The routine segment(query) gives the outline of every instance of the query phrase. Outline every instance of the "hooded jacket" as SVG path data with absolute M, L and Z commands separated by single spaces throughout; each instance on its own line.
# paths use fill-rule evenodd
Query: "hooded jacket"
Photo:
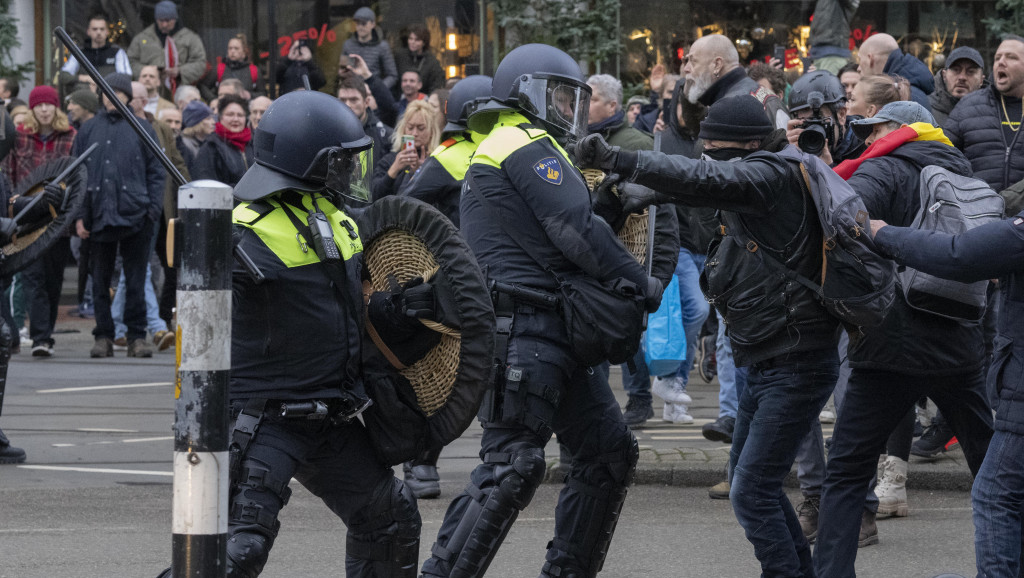
M 875 245 L 900 263 L 943 278 L 966 282 L 998 278 L 1001 295 L 997 334 L 995 338 L 992 360 L 987 373 L 988 390 L 997 395 L 994 429 L 1024 435 L 1024 323 L 1020 322 L 1024 312 L 1024 212 L 1014 218 L 981 226 L 959 235 L 952 236 L 929 231 L 884 226 L 875 237 Z
M 943 128 L 953 145 L 962 151 L 970 161 L 977 178 L 984 180 L 993 190 L 1000 191 L 1024 179 L 1024 138 L 1020 137 L 1021 131 L 1016 132 L 1011 142 L 1006 140 L 1001 124 L 1002 120 L 1001 95 L 993 85 L 965 95 L 950 114 Z
M 951 375 L 971 373 L 982 369 L 984 352 L 982 323 L 959 322 L 912 309 L 907 305 L 901 291 L 897 291 L 897 300 L 880 326 L 866 329 L 862 338 L 851 341 L 849 356 L 851 367 L 916 375 Z M 938 165 L 957 174 L 972 176 L 970 164 L 961 152 L 952 146 L 939 129 L 925 123 L 919 123 L 899 130 L 875 142 L 862 156 L 871 157 L 881 147 L 899 145 L 885 156 L 864 159 L 848 181 L 851 187 L 859 193 L 872 219 L 882 220 L 891 225 L 910 226 L 920 209 L 920 172 L 927 165 Z M 841 166 L 836 171 L 843 175 Z
M 912 55 L 906 54 L 899 50 L 894 50 L 889 56 L 883 70 L 886 74 L 902 76 L 909 81 L 911 88 L 911 99 L 930 111 L 930 105 L 928 95 L 934 92 L 935 87 L 932 75 L 927 65 Z
M 369 42 L 359 42 L 356 32 L 343 43 L 343 50 L 345 54 L 357 54 L 363 58 L 372 74 L 380 77 L 389 89 L 393 89 L 399 81 L 394 57 L 389 44 L 381 40 L 378 30 L 374 28 Z

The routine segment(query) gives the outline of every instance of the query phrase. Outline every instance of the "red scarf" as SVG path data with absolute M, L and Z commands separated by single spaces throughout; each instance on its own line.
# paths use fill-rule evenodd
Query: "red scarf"
M 218 121 L 215 126 L 215 132 L 227 142 L 243 152 L 251 140 L 252 134 L 250 128 L 246 126 L 241 132 L 231 132 Z
M 179 54 L 174 40 L 170 33 L 166 37 L 164 49 L 165 55 L 165 68 L 175 68 L 179 66 Z M 178 82 L 178 78 L 173 78 L 168 75 L 165 79 L 165 85 L 172 95 L 176 92 Z
M 835 172 L 845 180 L 850 179 L 863 162 L 868 159 L 886 156 L 907 142 L 921 139 L 922 133 L 911 126 L 905 126 L 875 141 L 857 158 L 844 161 L 834 168 Z M 934 138 L 926 138 L 923 140 L 939 140 Z M 923 129 L 922 125 L 913 125 L 919 126 Z

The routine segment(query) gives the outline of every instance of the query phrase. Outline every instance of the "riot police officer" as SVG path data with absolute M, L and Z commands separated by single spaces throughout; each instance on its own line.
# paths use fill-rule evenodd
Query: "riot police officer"
M 492 77 L 481 75 L 473 75 L 460 80 L 452 89 L 445 106 L 446 124 L 442 132 L 442 141 L 399 194 L 419 199 L 432 205 L 439 210 L 457 226 L 459 225 L 459 198 L 465 174 L 469 167 L 470 159 L 484 136 L 469 129 L 467 125 L 469 116 L 483 100 L 490 97 Z
M 459 200 L 462 186 L 471 158 L 484 136 L 470 131 L 467 125 L 469 116 L 481 102 L 489 98 L 491 90 L 491 76 L 473 75 L 459 81 L 452 90 L 446 102 L 446 124 L 442 133 L 443 142 L 432 153 L 403 189 L 399 191 L 399 195 L 412 197 L 430 204 L 439 210 L 457 227 L 459 223 Z M 405 481 L 419 500 L 440 497 L 440 478 L 436 467 L 440 452 L 439 448 L 429 450 L 403 465 Z
M 289 482 L 293 477 L 320 499 L 347 525 L 346 576 L 353 577 L 415 576 L 421 522 L 413 494 L 375 453 L 364 427 L 355 418 L 368 404 L 359 374 L 362 307 L 360 264 L 361 244 L 354 221 L 341 209 L 341 196 L 367 201 L 370 141 L 353 113 L 339 101 L 319 92 L 299 91 L 280 98 L 265 112 L 254 138 L 255 163 L 236 186 L 235 197 L 242 202 L 233 210 L 235 244 L 249 257 L 264 280 L 239 268 L 233 278 L 232 338 L 230 395 L 235 423 L 231 439 L 232 468 L 229 512 L 228 577 L 255 577 L 261 572 L 279 530 L 278 514 L 290 496 Z M 369 316 L 379 331 L 401 331 L 407 320 L 430 315 L 433 297 L 427 284 L 383 298 L 371 297 Z
M 563 320 L 543 299 L 526 299 L 525 294 L 549 294 L 558 288 L 554 274 L 579 273 L 603 280 L 623 278 L 635 284 L 655 309 L 660 299 L 660 282 L 650 283 L 644 270 L 616 239 L 610 227 L 591 213 L 589 191 L 564 148 L 586 131 L 590 91 L 576 62 L 564 52 L 546 45 L 532 44 L 515 48 L 500 63 L 493 79 L 490 102 L 480 105 L 469 119 L 470 130 L 488 134 L 473 156 L 461 202 L 461 231 L 493 282 L 516 287 L 518 291 L 495 293 L 497 376 L 479 411 L 483 427 L 480 456 L 483 462 L 472 472 L 469 486 L 451 503 L 423 571 L 424 576 L 483 576 L 519 512 L 528 505 L 545 472 L 544 448 L 554 431 L 572 453 L 574 463 L 556 509 L 556 534 L 550 543 L 540 576 L 594 576 L 601 569 L 638 457 L 637 442 L 624 423 L 612 391 L 574 357 Z

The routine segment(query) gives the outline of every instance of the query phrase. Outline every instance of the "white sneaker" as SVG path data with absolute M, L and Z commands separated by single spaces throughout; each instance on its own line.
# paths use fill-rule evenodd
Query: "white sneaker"
M 692 403 L 692 399 L 686 392 L 682 376 L 671 376 L 669 377 L 656 377 L 653 382 L 652 388 L 652 392 L 667 403 L 677 403 L 688 404 Z
M 666 402 L 663 409 L 663 421 L 678 424 L 690 424 L 694 423 L 694 419 L 688 412 L 687 406 L 683 404 L 671 403 Z
M 828 407 L 826 407 L 819 413 L 819 420 L 821 424 L 831 424 L 835 423 L 836 415 L 834 411 Z
M 879 501 L 877 516 L 882 517 L 890 516 L 899 517 L 905 517 L 910 513 L 907 500 L 906 485 L 908 469 L 908 463 L 895 456 L 888 456 L 883 466 L 883 475 L 879 478 L 874 492 Z

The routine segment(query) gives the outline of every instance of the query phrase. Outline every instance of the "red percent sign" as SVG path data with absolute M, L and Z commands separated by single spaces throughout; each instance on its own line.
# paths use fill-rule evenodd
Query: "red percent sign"
M 324 42 L 331 43 L 337 42 L 337 37 L 336 32 L 332 29 L 328 30 L 328 26 L 325 22 L 319 29 L 312 27 L 306 30 L 300 30 L 289 35 L 285 35 L 278 38 L 277 42 L 280 47 L 280 57 L 286 57 L 293 42 L 297 40 L 317 40 L 317 47 L 322 46 Z M 269 57 L 269 52 L 264 52 L 260 55 L 262 59 Z

